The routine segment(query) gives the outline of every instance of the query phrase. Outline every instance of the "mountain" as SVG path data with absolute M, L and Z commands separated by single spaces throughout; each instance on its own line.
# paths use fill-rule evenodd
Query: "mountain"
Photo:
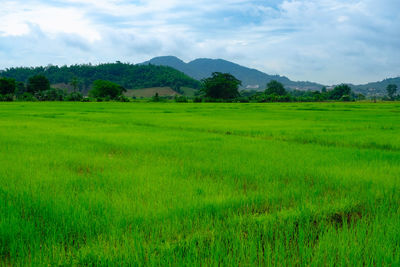
M 398 78 L 390 78 L 382 80 L 383 81 L 369 83 L 361 85 L 351 85 L 351 86 L 355 92 L 357 92 L 361 93 L 365 95 L 376 95 L 378 96 L 387 95 L 386 88 L 389 84 L 393 84 L 397 85 L 399 91 L 400 89 L 400 77 L 396 77 Z
M 220 59 L 211 59 L 203 58 L 194 60 L 188 63 L 184 62 L 178 58 L 173 56 L 163 56 L 154 58 L 140 64 L 149 65 L 147 64 L 169 66 L 182 72 L 195 79 L 200 80 L 204 78 L 210 77 L 213 72 L 218 72 L 229 73 L 233 75 L 238 79 L 242 81 L 242 87 L 247 89 L 264 90 L 268 82 L 272 80 L 276 80 L 282 83 L 286 87 L 294 89 L 307 90 L 319 90 L 324 86 L 320 84 L 311 82 L 300 82 L 292 81 L 284 76 L 274 75 L 270 75 L 257 70 L 245 67 L 232 62 Z

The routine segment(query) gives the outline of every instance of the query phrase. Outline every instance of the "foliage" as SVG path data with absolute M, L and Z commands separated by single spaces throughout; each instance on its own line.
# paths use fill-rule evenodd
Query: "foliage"
M 27 88 L 27 92 L 34 94 L 36 94 L 45 91 L 50 90 L 50 83 L 48 79 L 43 75 L 42 74 L 38 74 L 33 76 L 28 79 Z
M 187 97 L 185 96 L 183 96 L 175 95 L 174 100 L 175 102 L 180 103 L 187 103 L 188 101 Z
M 210 98 L 219 99 L 232 99 L 238 97 L 239 95 L 238 89 L 241 84 L 241 82 L 232 75 L 228 73 L 213 72 L 211 77 L 202 80 L 202 92 L 204 92 L 205 96 Z
M 122 95 L 122 93 L 126 91 L 126 89 L 119 85 L 110 81 L 102 80 L 97 80 L 93 82 L 93 84 L 92 88 L 89 92 L 90 96 L 95 98 L 116 99 L 120 96 Z
M 366 98 L 367 97 L 363 94 L 360 93 L 355 95 L 355 99 L 360 100 L 365 100 Z
M 0 93 L 0 101 L 9 102 L 13 101 L 14 99 L 14 95 L 12 94 L 7 94 L 1 95 Z
M 279 82 L 275 80 L 271 80 L 267 85 L 265 92 L 266 95 L 271 95 L 275 94 L 279 96 L 282 96 L 287 94 L 287 93 L 282 83 Z
M 0 78 L 0 95 L 13 95 L 16 89 L 16 83 L 15 79 L 3 77 L 4 78 Z
M 68 101 L 82 101 L 83 99 L 83 95 L 79 92 L 74 91 L 69 94 L 65 96 L 65 100 Z
M 160 98 L 158 92 L 156 92 L 154 96 L 152 98 L 152 102 L 160 102 L 161 99 Z
M 200 96 L 196 96 L 193 98 L 193 102 L 195 103 L 199 103 L 203 102 L 203 98 Z
M 118 62 L 97 65 L 85 64 L 87 65 L 53 66 L 30 68 L 10 68 L 5 70 L 2 75 L 16 79 L 18 81 L 26 82 L 29 77 L 39 74 L 43 74 L 50 80 L 51 84 L 56 84 L 60 83 L 69 84 L 83 92 L 88 92 L 92 83 L 98 79 L 107 80 L 119 84 L 125 88 L 131 89 L 157 87 L 170 87 L 178 91 L 182 86 L 199 89 L 200 82 L 188 76 L 181 72 L 170 67 L 149 65 L 137 65 Z
M 35 96 L 38 100 L 43 101 L 63 101 L 65 96 L 65 92 L 64 91 L 60 89 L 51 88 L 49 89 L 44 91 L 40 91 L 36 92 Z
M 349 85 L 345 84 L 340 84 L 342 85 L 335 86 L 333 90 L 328 92 L 328 99 L 335 100 L 341 100 L 344 96 L 347 100 L 347 97 L 351 95 L 351 89 Z
M 73 77 L 70 82 L 70 83 L 73 88 L 73 92 L 76 92 L 80 83 L 77 77 Z
M 17 97 L 17 98 L 26 92 L 27 92 L 27 89 L 24 83 L 22 82 L 16 82 L 16 87 L 15 94 Z
M 119 102 L 130 102 L 129 98 L 123 95 L 118 96 L 115 100 L 117 100 Z
M 28 92 L 24 92 L 24 93 L 17 95 L 17 99 L 20 101 L 36 101 L 38 100 L 33 94 Z
M 397 85 L 395 84 L 390 84 L 386 87 L 387 93 L 388 95 L 391 100 L 394 100 L 395 98 L 395 94 L 397 90 Z

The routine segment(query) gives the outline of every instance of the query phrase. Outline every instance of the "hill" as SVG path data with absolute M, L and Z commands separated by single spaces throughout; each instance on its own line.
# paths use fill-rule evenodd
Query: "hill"
M 43 74 L 49 79 L 51 84 L 64 85 L 68 84 L 75 77 L 79 80 L 79 89 L 84 93 L 88 91 L 93 81 L 99 79 L 108 80 L 119 84 L 128 89 L 146 88 L 153 87 L 170 87 L 177 91 L 182 87 L 199 88 L 200 82 L 177 70 L 169 66 L 141 65 L 128 64 L 117 62 L 97 65 L 85 64 L 86 65 L 56 66 L 39 67 L 31 68 L 26 67 L 10 68 L 3 71 L 0 74 L 2 76 L 16 79 L 18 81 L 26 82 L 29 77 L 38 74 Z
M 277 80 L 289 88 L 304 90 L 319 90 L 324 86 L 320 84 L 311 82 L 298 82 L 292 81 L 285 76 L 275 75 L 270 75 L 257 70 L 245 67 L 235 63 L 220 59 L 211 59 L 203 58 L 194 60 L 188 63 L 184 62 L 178 58 L 171 56 L 166 56 L 162 57 L 157 57 L 143 63 L 145 66 L 150 64 L 155 65 L 169 66 L 181 71 L 189 76 L 198 80 L 209 77 L 214 72 L 220 72 L 229 73 L 233 75 L 237 78 L 242 81 L 242 88 L 247 89 L 264 90 L 267 83 L 272 80 Z
M 400 89 L 400 77 L 396 77 L 398 78 L 390 78 L 382 80 L 383 81 L 369 83 L 361 85 L 351 85 L 354 91 L 362 93 L 366 95 L 372 95 L 376 94 L 378 96 L 387 95 L 386 88 L 389 84 L 396 84 L 399 89 Z

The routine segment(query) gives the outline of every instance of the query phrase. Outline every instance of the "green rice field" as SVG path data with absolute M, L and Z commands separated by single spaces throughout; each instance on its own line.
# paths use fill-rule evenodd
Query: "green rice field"
M 400 266 L 400 103 L 278 103 L 274 104 L 234 103 L 69 103 L 65 102 L 41 103 L 0 103 L 0 266 L 287 266 Z

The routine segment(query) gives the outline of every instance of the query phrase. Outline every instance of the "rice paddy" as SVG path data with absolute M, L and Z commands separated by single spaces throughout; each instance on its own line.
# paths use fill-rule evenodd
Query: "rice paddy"
M 400 262 L 400 103 L 278 103 L 274 104 L 172 103 L 34 103 L 0 103 L 0 265 L 23 266 L 53 265 L 108 266 L 271 266 L 398 266 Z

